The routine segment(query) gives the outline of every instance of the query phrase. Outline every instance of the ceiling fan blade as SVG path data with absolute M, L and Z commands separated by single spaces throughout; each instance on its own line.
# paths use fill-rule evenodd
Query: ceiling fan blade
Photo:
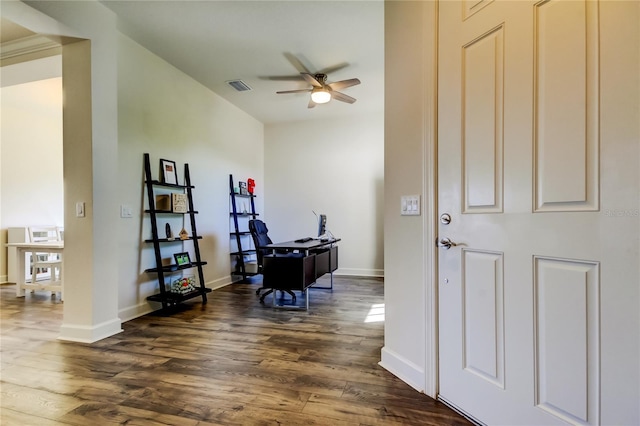
M 315 87 L 323 87 L 321 83 L 312 75 L 308 73 L 301 73 L 302 77 L 310 84 Z
M 296 57 L 296 56 L 289 52 L 285 52 L 284 55 L 289 62 L 301 73 L 306 73 L 311 74 L 311 71 L 303 64 L 301 60 Z
M 331 91 L 331 95 L 333 99 L 352 104 L 356 101 L 356 99 L 352 97 L 336 91 Z
M 302 81 L 303 79 L 301 75 L 295 75 L 291 76 L 269 76 L 257 77 L 262 80 L 281 81 Z
M 313 108 L 317 105 L 316 104 L 311 98 L 309 101 L 308 108 Z
M 299 89 L 297 90 L 278 91 L 277 90 L 276 94 L 281 94 L 298 93 L 311 92 L 312 89 Z
M 360 80 L 356 78 L 334 82 L 327 85 L 333 90 L 339 90 L 356 85 L 361 84 Z
M 346 67 L 350 65 L 348 64 L 350 63 L 344 62 L 334 66 L 326 68 L 322 70 L 318 71 L 318 73 L 326 74 L 330 74 Z

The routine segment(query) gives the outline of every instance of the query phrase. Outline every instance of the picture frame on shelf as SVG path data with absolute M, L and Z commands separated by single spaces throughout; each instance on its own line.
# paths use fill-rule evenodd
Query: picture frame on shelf
M 171 207 L 171 211 L 177 213 L 187 213 L 188 209 L 188 201 L 187 194 L 177 193 L 173 193 L 171 196 L 172 205 Z
M 180 266 L 187 266 L 191 264 L 190 257 L 188 252 L 182 252 L 180 253 L 174 253 L 174 257 L 177 265 Z
M 249 195 L 248 193 L 247 182 L 239 182 L 240 195 Z
M 173 161 L 165 159 L 160 159 L 160 165 L 162 173 L 162 183 L 177 185 L 178 183 L 176 163 Z

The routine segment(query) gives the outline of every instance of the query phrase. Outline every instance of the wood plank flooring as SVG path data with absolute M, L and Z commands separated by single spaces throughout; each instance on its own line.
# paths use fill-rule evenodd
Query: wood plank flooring
M 310 289 L 310 311 L 273 310 L 269 304 L 261 305 L 254 293 L 260 284 L 234 284 L 210 293 L 206 306 L 197 299 L 185 303 L 185 308 L 169 316 L 155 313 L 124 323 L 122 333 L 92 344 L 79 344 L 56 340 L 62 320 L 62 303 L 47 292 L 38 292 L 16 299 L 14 285 L 0 285 L 0 425 L 16 425 L 306 425 L 469 425 L 468 421 L 440 403 L 414 390 L 378 365 L 383 344 L 383 322 L 365 322 L 372 305 L 383 303 L 383 283 L 381 279 L 358 278 L 335 278 L 334 290 Z M 318 285 L 328 285 L 324 278 Z

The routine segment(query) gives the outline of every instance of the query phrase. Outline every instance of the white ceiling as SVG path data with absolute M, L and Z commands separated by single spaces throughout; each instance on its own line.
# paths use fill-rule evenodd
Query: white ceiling
M 342 117 L 351 114 L 365 114 L 383 111 L 384 57 L 384 1 L 343 1 L 318 0 L 314 1 L 195 1 L 191 0 L 155 1 L 128 1 L 102 0 L 103 4 L 117 14 L 119 30 L 263 123 Z M 276 76 L 297 76 L 300 72 L 286 55 L 297 57 L 311 73 L 347 62 L 349 66 L 328 75 L 328 82 L 358 77 L 362 83 L 342 91 L 358 100 L 353 105 L 333 100 L 327 104 L 319 105 L 312 109 L 307 108 L 309 94 L 276 94 L 276 91 L 311 87 L 301 79 L 297 81 L 277 81 L 266 78 Z M 225 83 L 240 78 L 254 90 L 245 92 L 237 92 Z

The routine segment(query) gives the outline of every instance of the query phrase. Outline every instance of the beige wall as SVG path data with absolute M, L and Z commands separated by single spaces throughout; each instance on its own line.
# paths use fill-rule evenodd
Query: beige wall
M 307 236 L 316 236 L 317 220 L 312 211 L 328 215 L 327 228 L 337 237 L 341 238 L 338 275 L 384 276 L 383 250 L 384 160 L 383 155 L 384 133 L 384 115 L 382 109 L 379 114 L 324 121 L 306 121 L 268 125 L 265 130 L 265 217 L 272 239 L 284 241 Z
M 262 124 L 122 34 L 119 38 L 118 75 L 118 204 L 131 207 L 134 218 L 120 218 L 118 228 L 119 313 L 124 321 L 150 311 L 146 297 L 157 292 L 158 286 L 155 275 L 144 273 L 145 269 L 155 266 L 153 246 L 140 241 L 151 237 L 149 215 L 141 212 L 148 206 L 143 184 L 143 153 L 150 153 L 152 173 L 157 180 L 160 158 L 173 160 L 177 164 L 179 181 L 183 183 L 184 163 L 189 163 L 192 184 L 197 188 L 193 191 L 198 233 L 204 237 L 199 243 L 202 259 L 209 263 L 204 267 L 204 276 L 208 287 L 214 288 L 230 283 L 228 175 L 252 177 L 262 185 L 263 179 L 263 128 Z M 176 235 L 183 225 L 189 230 L 188 221 L 164 215 L 158 218 L 162 235 L 165 223 L 169 222 Z M 163 245 L 163 258 L 171 258 L 174 252 L 192 251 L 193 243 L 177 243 Z M 258 197 L 256 208 L 262 212 L 262 198 Z
M 53 75 L 61 75 L 61 60 L 60 56 L 4 67 L 2 71 L 3 86 L 0 93 L 2 121 L 0 140 L 0 172 L 1 176 L 0 197 L 0 215 L 1 243 L 5 242 L 8 227 L 26 227 L 32 225 L 63 225 L 63 178 L 62 123 L 62 77 L 49 78 Z M 0 282 L 4 282 L 7 276 L 6 255 L 6 248 L 2 245 L 0 267 Z M 13 84 L 6 86 L 10 80 Z
M 385 7 L 385 180 L 384 230 L 385 254 L 385 344 L 382 350 L 381 365 L 417 389 L 434 396 L 436 391 L 434 387 L 435 361 L 432 356 L 436 337 L 432 327 L 436 318 L 435 299 L 430 283 L 435 272 L 432 263 L 433 255 L 435 198 L 433 193 L 435 170 L 435 71 L 435 34 L 437 27 L 435 2 L 387 1 Z M 421 195 L 421 216 L 400 216 L 401 195 Z
M 158 286 L 142 271 L 149 267 L 150 251 L 142 242 L 149 231 L 140 213 L 144 203 L 142 188 L 142 153 L 150 152 L 154 163 L 161 157 L 172 159 L 180 165 L 189 161 L 196 186 L 195 201 L 200 212 L 198 224 L 199 232 L 205 236 L 202 245 L 203 255 L 209 263 L 205 270 L 206 283 L 214 288 L 229 281 L 229 256 L 228 175 L 255 178 L 263 190 L 269 180 L 265 175 L 264 129 L 261 124 L 117 32 L 115 16 L 98 2 L 74 3 L 47 2 L 31 4 L 39 10 L 14 1 L 2 13 L 35 32 L 63 35 L 63 80 L 66 101 L 64 119 L 64 144 L 66 259 L 65 283 L 70 291 L 66 295 L 62 338 L 68 340 L 93 341 L 120 330 L 120 322 L 149 311 L 146 299 Z M 273 129 L 274 135 L 279 132 L 305 135 L 310 151 L 318 153 L 317 162 L 334 174 L 328 186 L 324 174 L 306 183 L 318 182 L 308 205 L 300 215 L 300 232 L 313 234 L 316 219 L 309 210 L 316 209 L 329 215 L 329 229 L 346 240 L 340 263 L 346 274 L 382 275 L 382 156 L 383 112 L 377 116 L 362 117 L 354 122 L 336 120 L 334 130 L 325 124 L 293 124 Z M 270 176 L 275 185 L 258 198 L 258 211 L 270 210 L 276 218 L 277 210 L 265 209 L 262 203 L 274 194 L 274 208 L 288 210 L 285 204 L 276 201 L 290 189 L 291 169 L 283 168 Z M 86 218 L 75 218 L 76 202 L 86 203 Z M 277 137 L 290 146 L 275 146 L 275 150 L 286 148 L 285 157 L 291 153 L 294 139 Z M 134 218 L 119 218 L 122 205 L 134 212 Z M 309 133 L 333 136 L 329 139 L 308 138 Z M 297 158 L 305 159 L 304 145 L 298 145 Z M 339 197 L 326 204 L 327 193 Z M 334 211 L 333 201 L 342 204 L 342 209 Z M 296 199 L 296 194 L 288 194 L 287 204 Z M 356 243 L 365 249 L 356 251 Z

